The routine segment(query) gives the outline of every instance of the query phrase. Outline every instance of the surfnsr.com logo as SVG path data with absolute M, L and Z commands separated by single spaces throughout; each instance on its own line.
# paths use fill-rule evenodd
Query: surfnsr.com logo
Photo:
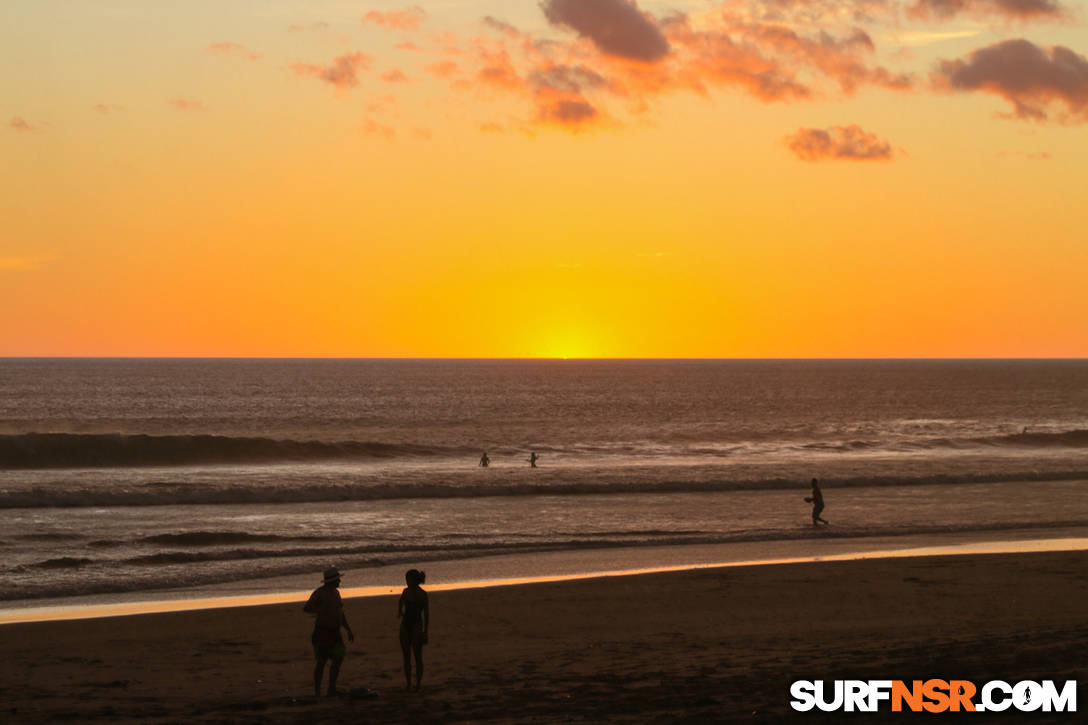
M 791 706 L 795 711 L 806 712 L 815 708 L 822 711 L 873 712 L 889 709 L 893 712 L 909 711 L 938 713 L 945 712 L 1000 712 L 1012 709 L 1024 712 L 1075 712 L 1077 681 L 1069 680 L 1059 686 L 1052 680 L 1034 681 L 1026 680 L 1013 684 L 999 680 L 988 681 L 978 688 L 972 681 L 930 679 L 907 682 L 900 680 L 835 680 L 831 682 L 802 680 L 793 681 L 790 688 Z

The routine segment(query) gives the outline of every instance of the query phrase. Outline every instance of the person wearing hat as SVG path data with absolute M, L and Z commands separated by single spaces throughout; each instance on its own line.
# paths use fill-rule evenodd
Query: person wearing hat
M 354 641 L 354 635 L 344 614 L 341 596 L 338 590 L 341 579 L 339 571 L 333 567 L 325 570 L 322 586 L 314 591 L 304 606 L 303 611 L 315 616 L 315 625 L 311 639 L 316 661 L 314 672 L 314 688 L 315 696 L 320 696 L 323 673 L 327 661 L 331 660 L 327 696 L 337 695 L 336 684 L 340 669 L 346 650 L 340 631 L 342 626 L 347 632 L 349 641 Z

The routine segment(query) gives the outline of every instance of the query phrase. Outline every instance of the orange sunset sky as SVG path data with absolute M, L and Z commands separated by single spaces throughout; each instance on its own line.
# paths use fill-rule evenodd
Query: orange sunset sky
M 447 0 L 420 4 L 332 0 L 3 0 L 0 11 L 0 356 L 795 357 L 1082 357 L 1088 354 L 1088 5 L 1084 0 L 639 0 Z

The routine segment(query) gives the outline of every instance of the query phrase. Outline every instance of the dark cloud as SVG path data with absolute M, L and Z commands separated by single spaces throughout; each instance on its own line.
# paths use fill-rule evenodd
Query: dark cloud
M 1058 19 L 1067 16 L 1067 10 L 1056 0 L 917 0 L 908 10 L 908 16 L 924 19 L 945 19 L 962 14 L 977 16 L 1001 16 L 1016 20 Z
M 409 81 L 409 79 L 404 72 L 398 69 L 392 69 L 387 71 L 380 76 L 381 80 L 388 83 L 401 83 Z
M 290 69 L 299 75 L 316 77 L 342 90 L 359 86 L 358 72 L 369 67 L 373 59 L 362 52 L 354 52 L 335 58 L 330 66 L 325 67 L 321 66 L 301 63 L 292 65 Z
M 570 127 L 577 127 L 598 118 L 599 114 L 596 108 L 586 100 L 559 99 L 552 102 L 546 103 L 538 107 L 540 121 L 555 123 Z
M 933 77 L 938 88 L 954 91 L 979 91 L 1001 96 L 1013 106 L 1012 116 L 1020 119 L 1045 121 L 1052 106 L 1065 107 L 1070 120 L 1088 121 L 1088 60 L 1065 47 L 1042 48 L 1024 39 L 1016 39 L 1002 42 L 973 51 L 965 59 L 941 60 Z
M 669 44 L 660 27 L 631 0 L 543 0 L 541 7 L 549 21 L 554 24 L 567 27 L 590 39 L 601 52 L 622 58 L 644 62 L 659 61 L 669 53 Z
M 826 129 L 803 128 L 785 139 L 788 148 L 803 161 L 813 162 L 827 160 L 865 161 L 888 161 L 894 156 L 889 143 L 855 125 L 833 127 Z

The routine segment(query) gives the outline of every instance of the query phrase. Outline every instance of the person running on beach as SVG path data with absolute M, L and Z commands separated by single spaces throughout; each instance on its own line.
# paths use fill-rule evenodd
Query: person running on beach
M 479 462 L 479 467 L 489 467 L 490 461 L 488 455 L 485 450 L 482 455 Z
M 341 580 L 340 572 L 334 567 L 324 570 L 323 585 L 314 591 L 304 606 L 303 611 L 315 616 L 315 624 L 311 638 L 316 662 L 313 675 L 315 696 L 320 696 L 323 673 L 327 661 L 331 660 L 327 693 L 329 697 L 337 694 L 336 683 L 346 650 L 340 631 L 342 626 L 347 632 L 349 641 L 354 642 L 354 635 L 344 614 L 341 596 L 338 590 Z
M 412 568 L 405 575 L 407 586 L 402 592 L 398 605 L 398 616 L 401 620 L 399 632 L 399 638 L 402 650 L 406 689 L 411 689 L 411 661 L 414 652 L 416 664 L 416 674 L 415 689 L 420 690 L 424 667 L 421 648 L 428 642 L 429 618 L 428 594 L 419 586 L 425 582 L 425 573 Z
M 825 524 L 829 524 L 829 522 L 822 518 L 820 514 L 824 508 L 824 503 L 822 493 L 819 487 L 817 479 L 813 478 L 811 482 L 812 490 L 812 495 L 803 499 L 807 502 L 812 503 L 813 507 L 812 512 L 812 519 L 813 525 L 818 525 L 819 521 Z
M 539 457 L 535 452 L 531 452 L 528 462 L 529 462 L 531 467 L 536 468 L 536 462 Z

